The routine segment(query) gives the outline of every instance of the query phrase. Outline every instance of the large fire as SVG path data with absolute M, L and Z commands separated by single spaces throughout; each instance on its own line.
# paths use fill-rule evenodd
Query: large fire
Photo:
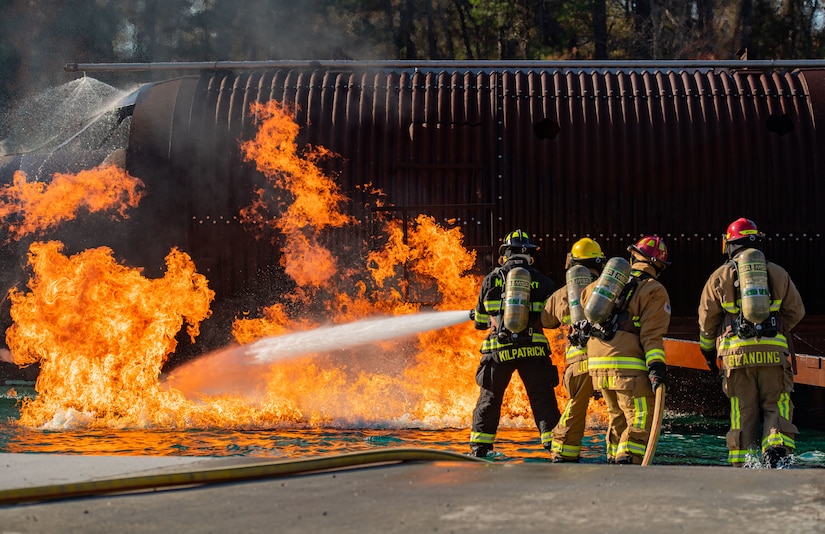
M 352 347 L 324 354 L 313 354 L 262 364 L 235 357 L 243 352 L 234 346 L 203 357 L 162 377 L 161 368 L 175 348 L 175 336 L 184 324 L 194 340 L 214 295 L 190 258 L 176 249 L 169 252 L 165 277 L 147 280 L 138 269 L 118 264 L 109 249 L 99 247 L 66 258 L 57 242 L 32 244 L 28 259 L 33 272 L 26 291 L 11 292 L 13 325 L 6 333 L 16 364 L 39 363 L 38 396 L 22 405 L 20 425 L 56 427 L 79 424 L 95 427 L 211 427 L 254 428 L 276 426 L 385 426 L 468 427 L 479 390 L 474 380 L 483 333 L 474 330 L 470 321 L 408 338 Z M 260 191 L 258 201 L 240 214 L 258 230 L 276 228 L 283 237 L 283 268 L 295 283 L 294 289 L 261 311 L 261 317 L 238 316 L 232 331 L 240 347 L 259 339 L 377 316 L 394 316 L 432 310 L 469 310 L 475 305 L 481 277 L 471 273 L 476 255 L 463 247 L 460 228 L 446 228 L 423 214 L 404 228 L 399 220 L 386 220 L 384 246 L 361 255 L 361 262 L 351 262 L 322 246 L 324 230 L 358 224 L 342 211 L 346 199 L 314 163 L 327 152 L 300 152 L 295 141 L 298 129 L 285 108 L 273 102 L 252 107 L 261 122 L 256 138 L 242 145 L 244 153 L 270 181 L 273 192 Z M 67 203 L 46 200 L 47 188 L 25 190 L 25 197 L 39 215 L 9 227 L 17 235 L 30 225 L 53 225 L 75 211 L 78 205 L 97 206 L 73 191 Z M 522 383 L 515 377 L 504 403 L 503 424 L 529 427 L 534 424 Z M 119 211 L 140 199 L 135 188 L 121 189 Z M 551 336 L 556 364 L 562 369 L 563 335 Z M 562 403 L 563 388 L 556 389 Z M 89 172 L 112 172 L 107 168 Z

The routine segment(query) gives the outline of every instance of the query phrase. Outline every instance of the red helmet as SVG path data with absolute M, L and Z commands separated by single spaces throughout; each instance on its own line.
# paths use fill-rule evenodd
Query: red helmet
M 667 260 L 668 254 L 667 248 L 663 240 L 657 236 L 645 236 L 638 241 L 633 245 L 629 246 L 627 250 L 638 254 L 650 261 L 657 261 L 665 265 L 671 265 Z
M 764 234 L 760 233 L 754 221 L 744 218 L 739 218 L 730 224 L 727 228 L 724 238 L 726 243 L 736 243 L 742 240 L 746 240 L 755 241 L 764 237 Z

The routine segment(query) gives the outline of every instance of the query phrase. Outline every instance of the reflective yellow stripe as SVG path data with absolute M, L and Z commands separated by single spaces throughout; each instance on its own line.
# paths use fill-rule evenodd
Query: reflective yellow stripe
M 730 412 L 731 430 L 737 430 L 741 429 L 741 414 L 739 406 L 739 401 L 738 397 L 730 397 Z
M 470 438 L 470 442 L 473 443 L 492 444 L 495 438 L 495 434 L 482 433 L 478 432 L 471 432 Z
M 747 457 L 748 451 L 740 449 L 730 449 L 728 455 L 728 462 L 732 464 L 738 464 L 747 462 Z
M 646 397 L 636 397 L 634 400 L 634 418 L 631 426 L 639 428 L 644 428 L 646 422 L 648 409 Z
M 716 342 L 715 338 L 706 338 L 700 335 L 700 348 L 706 350 L 713 350 L 716 346 Z
M 785 446 L 791 449 L 795 449 L 795 440 L 788 435 L 777 432 L 775 432 L 763 438 L 761 444 L 763 453 L 767 449 L 771 447 Z
M 791 401 L 789 393 L 784 392 L 780 394 L 780 397 L 777 403 L 779 410 L 780 416 L 787 420 L 791 421 Z
M 665 363 L 665 352 L 661 349 L 652 349 L 647 352 L 645 356 L 646 364 L 649 366 L 651 362 L 659 361 Z
M 481 348 L 482 352 L 498 351 L 514 347 L 514 343 L 503 343 L 496 337 L 484 339 Z M 531 344 L 536 345 L 545 345 L 549 343 L 546 337 L 543 333 L 533 333 L 531 340 Z
M 586 348 L 579 347 L 574 345 L 569 345 L 566 351 L 565 355 L 566 361 L 578 361 L 581 357 L 586 357 L 587 353 Z
M 760 345 L 766 345 L 780 349 L 784 349 L 783 352 L 788 349 L 787 339 L 783 334 L 778 334 L 774 337 L 767 337 L 742 339 L 737 336 L 726 337 L 721 340 L 719 347 L 720 352 L 730 352 Z
M 490 301 L 486 300 L 483 303 L 488 312 L 494 312 L 501 311 L 501 300 L 494 300 Z
M 552 440 L 552 431 L 547 431 L 549 432 L 545 432 L 541 433 L 541 442 L 543 445 L 551 442 Z
M 723 302 L 722 301 L 721 306 L 725 312 L 736 315 L 739 311 L 739 307 L 737 303 L 731 302 Z
M 588 356 L 588 362 L 590 370 L 607 369 L 628 369 L 646 371 L 648 370 L 644 361 L 637 357 L 629 356 L 616 356 L 600 357 Z
M 551 443 L 551 452 L 558 454 L 565 458 L 574 459 L 578 458 L 580 454 L 582 447 L 572 445 L 564 444 L 554 439 Z
M 608 458 L 613 458 L 615 459 L 618 447 L 618 445 L 616 444 L 607 444 L 606 449 L 606 454 Z
M 629 441 L 620 443 L 617 449 L 617 456 L 627 453 L 642 456 L 644 456 L 646 449 L 646 444 L 641 444 L 631 441 Z

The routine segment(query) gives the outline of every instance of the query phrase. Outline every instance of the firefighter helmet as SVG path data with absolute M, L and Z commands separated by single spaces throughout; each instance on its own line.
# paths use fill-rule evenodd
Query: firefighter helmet
M 755 222 L 746 218 L 739 218 L 728 225 L 722 240 L 722 251 L 730 256 L 734 255 L 738 251 L 748 247 L 757 247 L 761 244 L 764 234 L 759 231 Z
M 515 254 L 525 254 L 535 250 L 539 247 L 531 243 L 529 236 L 525 231 L 519 229 L 511 232 L 505 236 L 502 243 L 499 248 L 499 255 L 503 255 L 508 250 Z
M 569 268 L 575 264 L 583 265 L 590 269 L 600 271 L 606 260 L 601 248 L 599 244 L 589 237 L 585 237 L 574 243 L 571 249 L 566 262 L 565 269 Z
M 575 260 L 580 260 L 598 258 L 604 258 L 604 255 L 599 244 L 591 238 L 585 237 L 574 243 L 571 249 L 571 257 Z
M 657 236 L 645 236 L 634 244 L 628 247 L 628 251 L 639 255 L 650 262 L 658 262 L 665 266 L 670 265 L 670 262 L 667 260 L 668 254 L 667 248 L 663 240 Z
M 745 240 L 754 241 L 760 240 L 765 236 L 758 229 L 755 222 L 749 219 L 744 218 L 740 218 L 728 225 L 724 238 L 726 243 L 738 243 Z

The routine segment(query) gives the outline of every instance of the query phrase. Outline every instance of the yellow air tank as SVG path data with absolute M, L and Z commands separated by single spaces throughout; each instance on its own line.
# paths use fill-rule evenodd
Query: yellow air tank
M 527 269 L 520 267 L 515 267 L 508 272 L 506 277 L 505 284 L 503 322 L 506 329 L 513 333 L 517 333 L 526 329 L 529 323 L 531 276 Z
M 570 313 L 570 320 L 572 324 L 576 324 L 585 318 L 583 309 L 581 305 L 580 297 L 583 289 L 592 282 L 590 271 L 588 268 L 582 265 L 575 265 L 566 270 L 566 288 Z
M 750 248 L 743 251 L 736 257 L 741 299 L 741 308 L 743 317 L 752 323 L 759 324 L 768 319 L 770 315 L 770 307 L 771 301 L 768 283 L 767 263 L 763 252 L 757 249 Z
M 592 324 L 597 324 L 607 320 L 612 312 L 618 297 L 629 280 L 631 267 L 628 261 L 621 257 L 613 257 L 606 264 L 597 281 L 595 286 L 584 307 L 584 313 L 588 321 Z

